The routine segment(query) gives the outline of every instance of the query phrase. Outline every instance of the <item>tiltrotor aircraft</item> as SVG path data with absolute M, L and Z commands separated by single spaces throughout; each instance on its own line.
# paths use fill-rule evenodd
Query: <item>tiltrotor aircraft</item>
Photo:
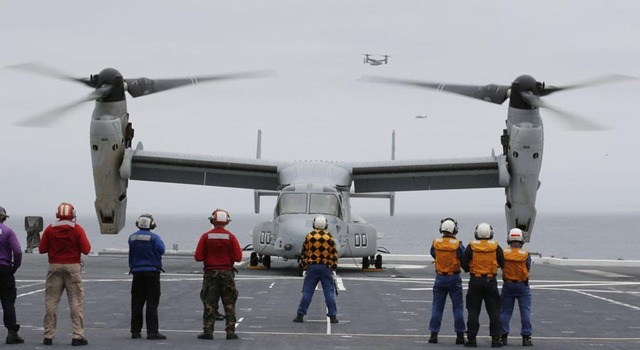
M 125 91 L 134 97 L 142 96 L 202 81 L 255 77 L 263 74 L 255 72 L 193 78 L 152 80 L 147 78 L 125 79 L 116 69 L 108 68 L 88 79 L 71 78 L 40 66 L 23 66 L 24 69 L 83 83 L 95 90 L 86 98 L 55 110 L 56 115 L 43 114 L 21 123 L 25 125 L 41 125 L 49 123 L 51 118 L 81 102 L 95 100 L 90 129 L 91 155 L 96 196 L 95 207 L 102 234 L 117 234 L 125 225 L 128 182 L 132 180 L 255 189 L 255 211 L 260 212 L 260 196 L 278 196 L 271 220 L 258 224 L 252 232 L 253 249 L 249 265 L 271 267 L 271 257 L 298 259 L 303 241 L 314 217 L 321 214 L 328 218 L 330 231 L 337 240 L 339 257 L 362 258 L 362 268 L 383 266 L 377 243 L 379 234 L 374 227 L 352 212 L 350 199 L 354 197 L 385 198 L 390 199 L 390 211 L 393 216 L 395 191 L 407 191 L 505 187 L 507 200 L 505 207 L 508 227 L 518 227 L 524 230 L 528 241 L 533 228 L 536 214 L 535 203 L 542 152 L 543 132 L 538 107 L 547 107 L 539 97 L 568 88 L 547 87 L 528 76 L 520 76 L 509 86 L 488 85 L 480 87 L 413 82 L 386 78 L 370 78 L 379 82 L 405 84 L 444 90 L 501 104 L 510 97 L 507 126 L 501 138 L 504 154 L 484 157 L 441 160 L 394 160 L 373 162 L 273 161 L 261 159 L 259 133 L 257 159 L 230 158 L 217 155 L 191 155 L 146 151 L 140 142 L 133 148 L 133 131 L 127 110 Z
M 384 64 L 388 64 L 388 55 L 382 55 L 362 54 L 365 56 L 363 60 L 363 63 L 368 64 L 372 66 L 376 66 Z M 370 56 L 379 56 L 384 58 L 373 58 Z

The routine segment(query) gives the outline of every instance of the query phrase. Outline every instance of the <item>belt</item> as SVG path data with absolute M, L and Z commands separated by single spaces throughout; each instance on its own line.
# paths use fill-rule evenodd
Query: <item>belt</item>
M 457 272 L 437 272 L 437 275 L 444 276 L 451 275 L 455 275 L 460 274 L 460 271 L 455 271 Z
M 518 283 L 525 282 L 524 280 L 520 281 L 522 280 L 503 280 L 504 282 L 513 283 Z
M 492 274 L 472 274 L 473 277 L 475 277 L 482 278 L 480 277 L 488 278 L 492 278 L 495 276 Z

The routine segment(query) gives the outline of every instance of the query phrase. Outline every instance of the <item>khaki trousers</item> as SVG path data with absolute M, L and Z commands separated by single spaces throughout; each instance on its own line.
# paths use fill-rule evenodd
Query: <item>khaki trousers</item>
M 70 308 L 70 313 L 73 330 L 72 339 L 82 339 L 84 336 L 83 305 L 84 293 L 80 264 L 49 264 L 46 280 L 45 291 L 44 338 L 53 339 L 56 333 L 57 317 L 56 313 L 63 291 L 66 290 L 68 300 Z

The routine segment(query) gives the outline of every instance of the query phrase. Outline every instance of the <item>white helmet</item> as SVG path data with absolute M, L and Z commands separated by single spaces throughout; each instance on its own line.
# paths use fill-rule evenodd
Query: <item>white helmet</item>
M 152 215 L 150 214 L 145 213 L 140 216 L 136 221 L 136 225 L 139 229 L 146 230 L 152 230 L 156 228 L 156 224 Z
M 476 226 L 474 234 L 476 239 L 492 239 L 493 237 L 493 230 L 492 226 L 487 223 L 481 223 Z
M 509 231 L 507 239 L 507 243 L 515 242 L 519 242 L 524 243 L 524 235 L 521 229 L 517 228 L 514 228 Z
M 455 235 L 458 233 L 458 226 L 456 220 L 455 220 L 451 218 L 446 218 L 441 220 L 440 229 L 440 233 L 444 233 L 446 232 Z
M 327 229 L 328 227 L 328 222 L 325 216 L 320 215 L 313 219 L 313 228 L 316 229 Z

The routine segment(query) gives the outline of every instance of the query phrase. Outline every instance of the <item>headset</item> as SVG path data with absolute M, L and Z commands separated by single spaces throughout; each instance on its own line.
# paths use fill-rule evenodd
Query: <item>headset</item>
M 215 209 L 209 218 L 210 223 L 214 225 L 218 224 L 227 225 L 231 222 L 231 217 L 229 213 L 225 210 L 219 209 Z
M 140 216 L 136 221 L 136 225 L 139 229 L 148 230 L 152 230 L 156 228 L 157 226 L 154 219 L 152 215 L 150 214 L 145 213 Z
M 443 225 L 446 221 L 450 221 L 454 223 L 454 225 L 453 232 L 450 232 L 454 235 L 457 235 L 458 231 L 458 224 L 456 220 L 452 218 L 448 217 L 443 219 L 442 219 L 440 223 L 440 233 L 443 233 Z

